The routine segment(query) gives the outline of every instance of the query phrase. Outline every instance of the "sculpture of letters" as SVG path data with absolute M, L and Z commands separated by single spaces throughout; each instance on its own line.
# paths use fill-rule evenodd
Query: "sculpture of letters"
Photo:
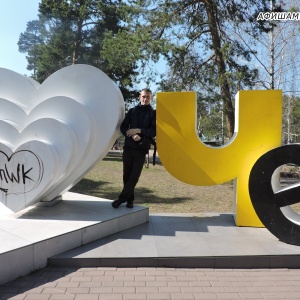
M 281 145 L 282 98 L 281 91 L 240 91 L 236 97 L 236 111 L 235 134 L 233 138 L 228 144 L 221 147 L 211 147 L 201 142 L 196 132 L 196 92 L 181 92 L 157 93 L 157 142 L 160 159 L 168 172 L 181 181 L 190 184 L 202 186 L 220 184 L 235 178 L 235 220 L 237 226 L 246 226 L 263 227 L 252 205 L 248 189 L 248 185 L 250 172 L 257 159 L 266 152 Z
M 114 143 L 119 134 L 119 126 L 124 116 L 124 101 L 121 93 L 116 85 L 99 69 L 86 65 L 73 65 L 62 69 L 53 74 L 41 85 L 33 80 L 12 71 L 0 68 L 0 200 L 6 207 L 15 212 L 38 201 L 50 201 L 69 189 L 75 184 L 101 159 L 105 156 Z

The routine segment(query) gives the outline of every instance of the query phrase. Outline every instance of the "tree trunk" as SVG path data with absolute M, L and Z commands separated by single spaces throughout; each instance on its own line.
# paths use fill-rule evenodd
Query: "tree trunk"
M 72 56 L 72 64 L 76 64 L 78 59 L 79 59 L 79 50 L 82 40 L 82 34 L 83 20 L 79 20 L 77 23 L 77 28 L 76 37 L 74 42 L 74 46 Z
M 231 96 L 230 89 L 226 76 L 226 64 L 223 55 L 221 51 L 221 41 L 217 25 L 217 21 L 215 13 L 213 1 L 208 0 L 204 1 L 208 18 L 210 32 L 211 34 L 216 64 L 218 71 L 217 77 L 221 92 L 221 95 L 223 103 L 223 109 L 226 121 L 226 125 L 228 132 L 229 138 L 233 137 L 234 129 L 234 112 L 233 105 L 231 100 Z

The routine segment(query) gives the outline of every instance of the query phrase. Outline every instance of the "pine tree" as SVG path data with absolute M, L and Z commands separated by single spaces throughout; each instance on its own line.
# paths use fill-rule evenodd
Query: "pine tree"
M 118 84 L 124 96 L 125 100 L 132 100 L 137 95 L 133 88 L 133 83 L 137 75 L 136 68 L 138 56 L 130 60 L 126 59 L 125 53 L 128 53 L 126 48 L 127 44 L 120 45 L 114 48 L 110 47 L 112 40 L 116 40 L 118 36 L 128 36 L 128 29 L 126 26 L 126 17 L 130 12 L 127 5 L 117 0 L 107 0 L 103 1 L 89 0 L 82 0 L 78 1 L 72 0 L 42 0 L 39 6 L 39 23 L 43 25 L 43 31 L 46 30 L 46 34 L 39 31 L 37 35 L 44 38 L 35 45 L 36 55 L 30 58 L 34 61 L 35 69 L 34 77 L 41 83 L 51 74 L 62 67 L 72 64 L 87 64 L 92 65 L 102 70 L 113 80 Z M 25 33 L 20 35 L 26 39 L 22 39 L 22 43 L 32 43 L 28 38 L 30 33 L 28 28 Z M 122 59 L 116 55 L 118 50 L 122 52 Z M 26 48 L 22 51 L 29 53 L 30 48 Z
M 27 70 L 33 70 L 33 78 L 36 78 L 37 65 L 36 65 L 38 53 L 38 50 L 39 46 L 43 45 L 45 41 L 45 35 L 46 33 L 44 25 L 38 20 L 32 20 L 34 21 L 29 21 L 27 24 L 26 31 L 23 33 L 21 33 L 19 38 L 18 43 L 19 52 L 29 54 L 26 56 L 28 63 Z
M 253 30 L 258 34 L 259 24 L 255 27 L 250 25 L 255 24 L 255 19 L 257 12 L 266 10 L 266 4 L 264 0 L 259 1 L 249 0 L 243 1 L 229 0 L 178 0 L 174 1 L 168 0 L 163 1 L 155 0 L 153 1 L 134 1 L 137 6 L 148 7 L 148 11 L 141 22 L 150 34 L 152 43 L 147 42 L 152 51 L 164 55 L 170 69 L 166 76 L 163 74 L 161 88 L 172 90 L 183 90 L 192 89 L 197 91 L 200 100 L 210 101 L 214 102 L 219 101 L 223 106 L 223 110 L 226 121 L 228 136 L 232 137 L 234 130 L 234 107 L 233 102 L 234 96 L 239 89 L 252 87 L 258 70 L 249 68 L 250 53 L 232 33 L 235 27 L 245 23 L 249 25 L 248 30 Z

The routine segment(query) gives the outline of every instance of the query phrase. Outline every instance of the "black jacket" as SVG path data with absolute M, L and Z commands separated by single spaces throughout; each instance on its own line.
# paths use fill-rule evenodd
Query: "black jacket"
M 149 105 L 142 105 L 139 103 L 138 105 L 130 109 L 126 115 L 122 123 L 120 128 L 121 132 L 125 137 L 125 142 L 124 146 L 147 151 L 150 149 L 151 144 L 150 140 L 156 136 L 156 111 Z M 130 137 L 125 136 L 128 129 L 133 129 L 135 128 L 141 128 L 141 140 L 136 142 Z

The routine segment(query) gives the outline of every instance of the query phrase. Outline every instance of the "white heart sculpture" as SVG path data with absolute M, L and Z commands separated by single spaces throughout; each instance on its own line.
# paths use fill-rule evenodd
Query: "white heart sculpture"
M 94 67 L 86 65 L 72 65 L 58 71 L 45 80 L 41 85 L 33 80 L 10 70 L 0 68 L 0 202 L 14 212 L 18 211 L 38 201 L 51 201 L 68 190 L 82 178 L 92 167 L 108 153 L 118 136 L 120 124 L 124 116 L 124 102 L 121 92 L 111 79 L 100 70 Z

